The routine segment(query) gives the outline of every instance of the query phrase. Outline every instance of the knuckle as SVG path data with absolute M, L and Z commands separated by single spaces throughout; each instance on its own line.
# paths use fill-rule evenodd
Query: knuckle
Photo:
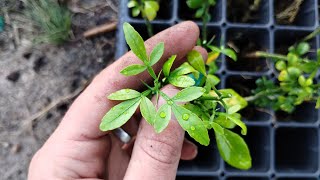
M 168 137 L 160 138 L 156 135 L 153 135 L 149 136 L 141 136 L 141 138 L 138 144 L 143 152 L 148 156 L 154 161 L 159 164 L 170 165 L 177 163 L 179 161 L 181 153 L 181 146 L 178 142 L 177 144 L 176 138 L 172 137 Z

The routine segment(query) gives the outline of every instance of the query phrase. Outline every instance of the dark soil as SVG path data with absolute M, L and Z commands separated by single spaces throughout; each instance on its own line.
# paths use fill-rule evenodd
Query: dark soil
M 259 2 L 260 3 L 256 4 L 255 3 L 256 0 L 228 0 L 227 3 L 227 18 L 230 22 L 251 23 L 256 22 L 260 17 L 261 19 L 259 12 L 262 0 L 258 0 Z M 267 17 L 263 17 L 261 18 L 265 18 Z
M 247 71 L 260 72 L 267 71 L 268 69 L 268 64 L 266 59 L 264 58 L 254 58 L 249 55 L 257 51 L 264 51 L 266 50 L 268 46 L 267 44 L 263 42 L 263 38 L 260 39 L 256 37 L 260 33 L 249 32 L 243 33 L 245 32 L 239 32 L 237 33 L 231 32 L 227 34 L 228 41 L 228 45 L 236 50 L 238 56 L 238 60 L 236 62 L 231 59 L 232 58 L 226 57 L 227 63 L 227 67 L 229 70 L 238 71 Z
M 0 2 L 0 7 L 5 7 L 8 11 L 7 15 L 10 17 L 10 23 L 7 21 L 5 25 L 5 31 L 0 34 L 0 160 L 0 179 L 9 180 L 25 180 L 27 176 L 27 170 L 31 158 L 36 151 L 46 140 L 56 127 L 70 104 L 70 102 L 64 103 L 53 109 L 43 117 L 39 118 L 32 123 L 26 121 L 28 118 L 41 110 L 50 103 L 73 92 L 78 89 L 83 87 L 86 82 L 91 79 L 108 64 L 113 61 L 115 33 L 114 32 L 88 39 L 82 39 L 82 33 L 87 29 L 89 29 L 99 24 L 111 22 L 117 19 L 117 12 L 118 0 L 109 1 L 108 6 L 105 0 L 82 0 L 72 1 L 71 8 L 74 13 L 73 17 L 72 26 L 75 37 L 74 39 L 60 46 L 44 45 L 36 45 L 32 44 L 33 34 L 37 34 L 36 29 L 32 29 L 27 19 L 21 12 L 23 8 L 20 1 L 12 1 L 6 0 Z M 13 24 L 17 24 L 19 35 L 19 42 L 13 31 Z M 97 6 L 90 9 L 84 7 L 91 3 L 96 4 L 104 4 L 104 6 Z M 4 12 L 0 11 L 0 15 Z

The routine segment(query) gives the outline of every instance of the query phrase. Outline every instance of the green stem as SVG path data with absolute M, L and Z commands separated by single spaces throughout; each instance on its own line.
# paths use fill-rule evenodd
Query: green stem
M 207 44 L 207 26 L 208 20 L 207 22 L 208 18 L 207 20 L 207 14 L 209 14 L 209 6 L 207 2 L 205 5 L 205 10 L 204 14 L 202 18 L 203 23 L 202 32 L 202 44 L 205 45 Z
M 318 27 L 317 29 L 308 35 L 303 39 L 301 40 L 304 41 L 308 41 L 315 37 L 316 36 L 320 33 L 320 28 Z
M 147 28 L 148 36 L 151 37 L 153 36 L 153 28 L 151 23 L 146 17 L 145 19 L 145 23 Z
M 270 58 L 275 59 L 285 60 L 285 61 L 287 60 L 287 56 L 282 55 L 278 54 L 273 54 L 261 51 L 257 51 L 256 53 L 255 51 L 255 56 L 260 57 Z
M 262 91 L 252 96 L 244 97 L 244 99 L 248 102 L 253 101 L 263 96 L 268 96 L 276 93 L 281 91 L 281 89 L 279 88 L 277 89 L 271 89 L 264 91 Z

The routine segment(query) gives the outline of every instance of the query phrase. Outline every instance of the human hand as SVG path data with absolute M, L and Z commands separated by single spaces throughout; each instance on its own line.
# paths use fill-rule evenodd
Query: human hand
M 99 74 L 82 94 L 76 99 L 55 131 L 39 151 L 35 155 L 30 164 L 29 173 L 28 177 L 30 180 L 55 179 L 84 179 L 88 180 L 107 179 L 115 180 L 122 179 L 175 179 L 177 169 L 180 158 L 186 160 L 193 159 L 197 154 L 197 147 L 190 142 L 184 139 L 184 132 L 176 120 L 171 120 L 167 128 L 160 134 L 155 133 L 154 128 L 144 121 L 137 121 L 142 118 L 134 115 L 129 122 L 122 128 L 132 136 L 136 135 L 136 139 L 132 152 L 130 148 L 122 149 L 123 144 L 111 132 L 100 132 L 99 127 L 102 118 L 107 110 L 114 106 L 116 102 L 108 100 L 106 96 L 117 90 L 124 88 L 138 89 L 143 87 L 140 80 L 150 82 L 152 79 L 145 73 L 136 76 L 126 77 L 119 74 L 120 70 L 129 65 L 139 62 L 132 52 L 128 52 L 117 61 L 110 65 Z M 173 54 L 177 54 L 176 62 L 181 64 L 189 51 L 196 48 L 205 58 L 207 55 L 206 51 L 199 47 L 195 47 L 196 42 L 199 35 L 199 30 L 197 25 L 191 22 L 185 22 L 174 26 L 156 35 L 145 42 L 148 53 L 158 42 L 164 42 L 165 46 L 165 51 L 161 61 L 154 66 L 155 71 L 160 71 L 165 60 Z M 172 96 L 176 94 L 178 90 L 171 86 L 166 86 L 163 90 L 167 95 Z M 159 99 L 159 105 L 165 101 Z

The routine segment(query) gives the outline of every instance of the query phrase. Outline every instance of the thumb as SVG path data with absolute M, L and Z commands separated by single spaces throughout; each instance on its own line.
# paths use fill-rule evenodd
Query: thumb
M 126 180 L 131 179 L 136 179 L 147 180 L 151 179 L 156 180 L 174 180 L 176 176 L 177 168 L 179 163 L 184 137 L 184 130 L 180 126 L 175 118 L 172 116 L 171 120 L 168 125 L 166 129 L 159 134 L 155 132 L 154 128 L 145 121 L 141 121 L 140 126 L 135 143 L 132 155 L 125 177 Z M 166 94 L 171 97 L 175 95 L 179 90 L 171 85 L 163 87 L 162 91 Z M 164 103 L 167 103 L 161 97 L 159 100 L 159 106 Z

